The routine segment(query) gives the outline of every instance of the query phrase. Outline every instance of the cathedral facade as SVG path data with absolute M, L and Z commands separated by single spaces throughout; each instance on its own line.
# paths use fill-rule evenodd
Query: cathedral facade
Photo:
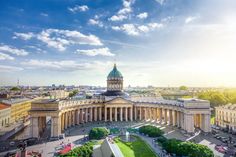
M 44 99 L 33 102 L 30 112 L 30 137 L 39 137 L 46 126 L 46 117 L 51 116 L 51 136 L 58 136 L 63 133 L 65 129 L 76 125 L 80 125 L 84 123 L 100 121 L 110 122 L 117 121 L 149 121 L 174 126 L 183 130 L 189 133 L 193 133 L 197 127 L 198 128 L 205 132 L 211 132 L 210 119 L 210 104 L 208 101 L 196 99 L 189 99 L 167 100 L 154 97 L 138 97 L 133 98 L 128 96 L 123 91 L 123 77 L 115 64 L 112 70 L 107 77 L 107 91 L 101 94 L 99 98 L 86 99 L 82 100 L 76 100 L 70 99 L 66 100 Z

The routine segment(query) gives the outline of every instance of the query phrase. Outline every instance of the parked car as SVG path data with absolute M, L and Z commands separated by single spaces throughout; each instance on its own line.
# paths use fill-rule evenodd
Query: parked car
M 214 135 L 219 133 L 219 131 L 218 130 L 214 130 L 213 128 L 212 133 Z
M 14 146 L 15 144 L 14 140 L 13 142 L 12 140 L 9 144 L 10 146 Z
M 55 141 L 59 140 L 59 137 L 50 137 L 49 141 L 50 140 L 51 141 Z
M 36 143 L 38 139 L 39 138 L 30 138 L 26 139 L 22 142 L 26 143 L 27 146 L 30 146 L 36 144 Z

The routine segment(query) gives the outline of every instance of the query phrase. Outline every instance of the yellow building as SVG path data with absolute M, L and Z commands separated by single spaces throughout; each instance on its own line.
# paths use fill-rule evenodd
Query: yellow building
M 19 98 L 15 99 L 11 99 L 5 100 L 2 102 L 11 106 L 11 113 L 10 115 L 11 123 L 16 122 L 20 120 L 24 120 L 23 121 L 29 116 L 28 112 L 31 108 L 31 102 L 35 99 L 22 98 Z
M 215 108 L 216 117 L 215 119 L 216 125 L 221 126 L 219 127 L 225 128 L 230 131 L 236 131 L 236 104 L 227 104 L 229 105 L 220 106 Z
M 7 104 L 0 103 L 0 129 L 5 126 L 9 124 L 10 122 L 10 115 L 11 109 L 10 111 L 10 106 L 6 105 Z

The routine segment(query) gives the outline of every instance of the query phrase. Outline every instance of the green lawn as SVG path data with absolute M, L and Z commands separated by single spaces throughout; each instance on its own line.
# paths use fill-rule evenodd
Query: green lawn
M 125 157 L 157 157 L 157 156 L 153 151 L 148 144 L 141 139 L 139 137 L 135 136 L 137 139 L 136 141 L 132 142 L 124 142 L 122 141 L 118 138 L 115 139 L 116 144 L 117 144 L 124 156 Z

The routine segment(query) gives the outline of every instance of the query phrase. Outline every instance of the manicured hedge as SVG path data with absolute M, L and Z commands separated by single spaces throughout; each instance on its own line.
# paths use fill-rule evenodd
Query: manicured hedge
M 203 145 L 190 142 L 183 142 L 179 140 L 174 139 L 170 139 L 168 140 L 167 140 L 163 143 L 162 144 L 163 148 L 169 153 L 172 153 L 177 155 L 178 156 L 198 157 L 214 157 L 213 151 L 208 148 L 208 147 Z
M 139 132 L 149 136 L 150 137 L 158 137 L 164 134 L 164 132 L 158 128 L 154 126 L 148 125 L 144 126 L 143 126 L 139 128 Z
M 88 142 L 83 145 L 72 150 L 66 154 L 62 155 L 59 156 L 61 157 L 92 157 L 93 149 L 93 145 L 94 147 L 95 142 L 89 141 L 91 142 Z
M 98 127 L 91 129 L 89 133 L 89 139 L 94 139 L 98 140 L 106 137 L 107 135 L 108 137 L 109 132 L 106 128 L 102 127 Z

